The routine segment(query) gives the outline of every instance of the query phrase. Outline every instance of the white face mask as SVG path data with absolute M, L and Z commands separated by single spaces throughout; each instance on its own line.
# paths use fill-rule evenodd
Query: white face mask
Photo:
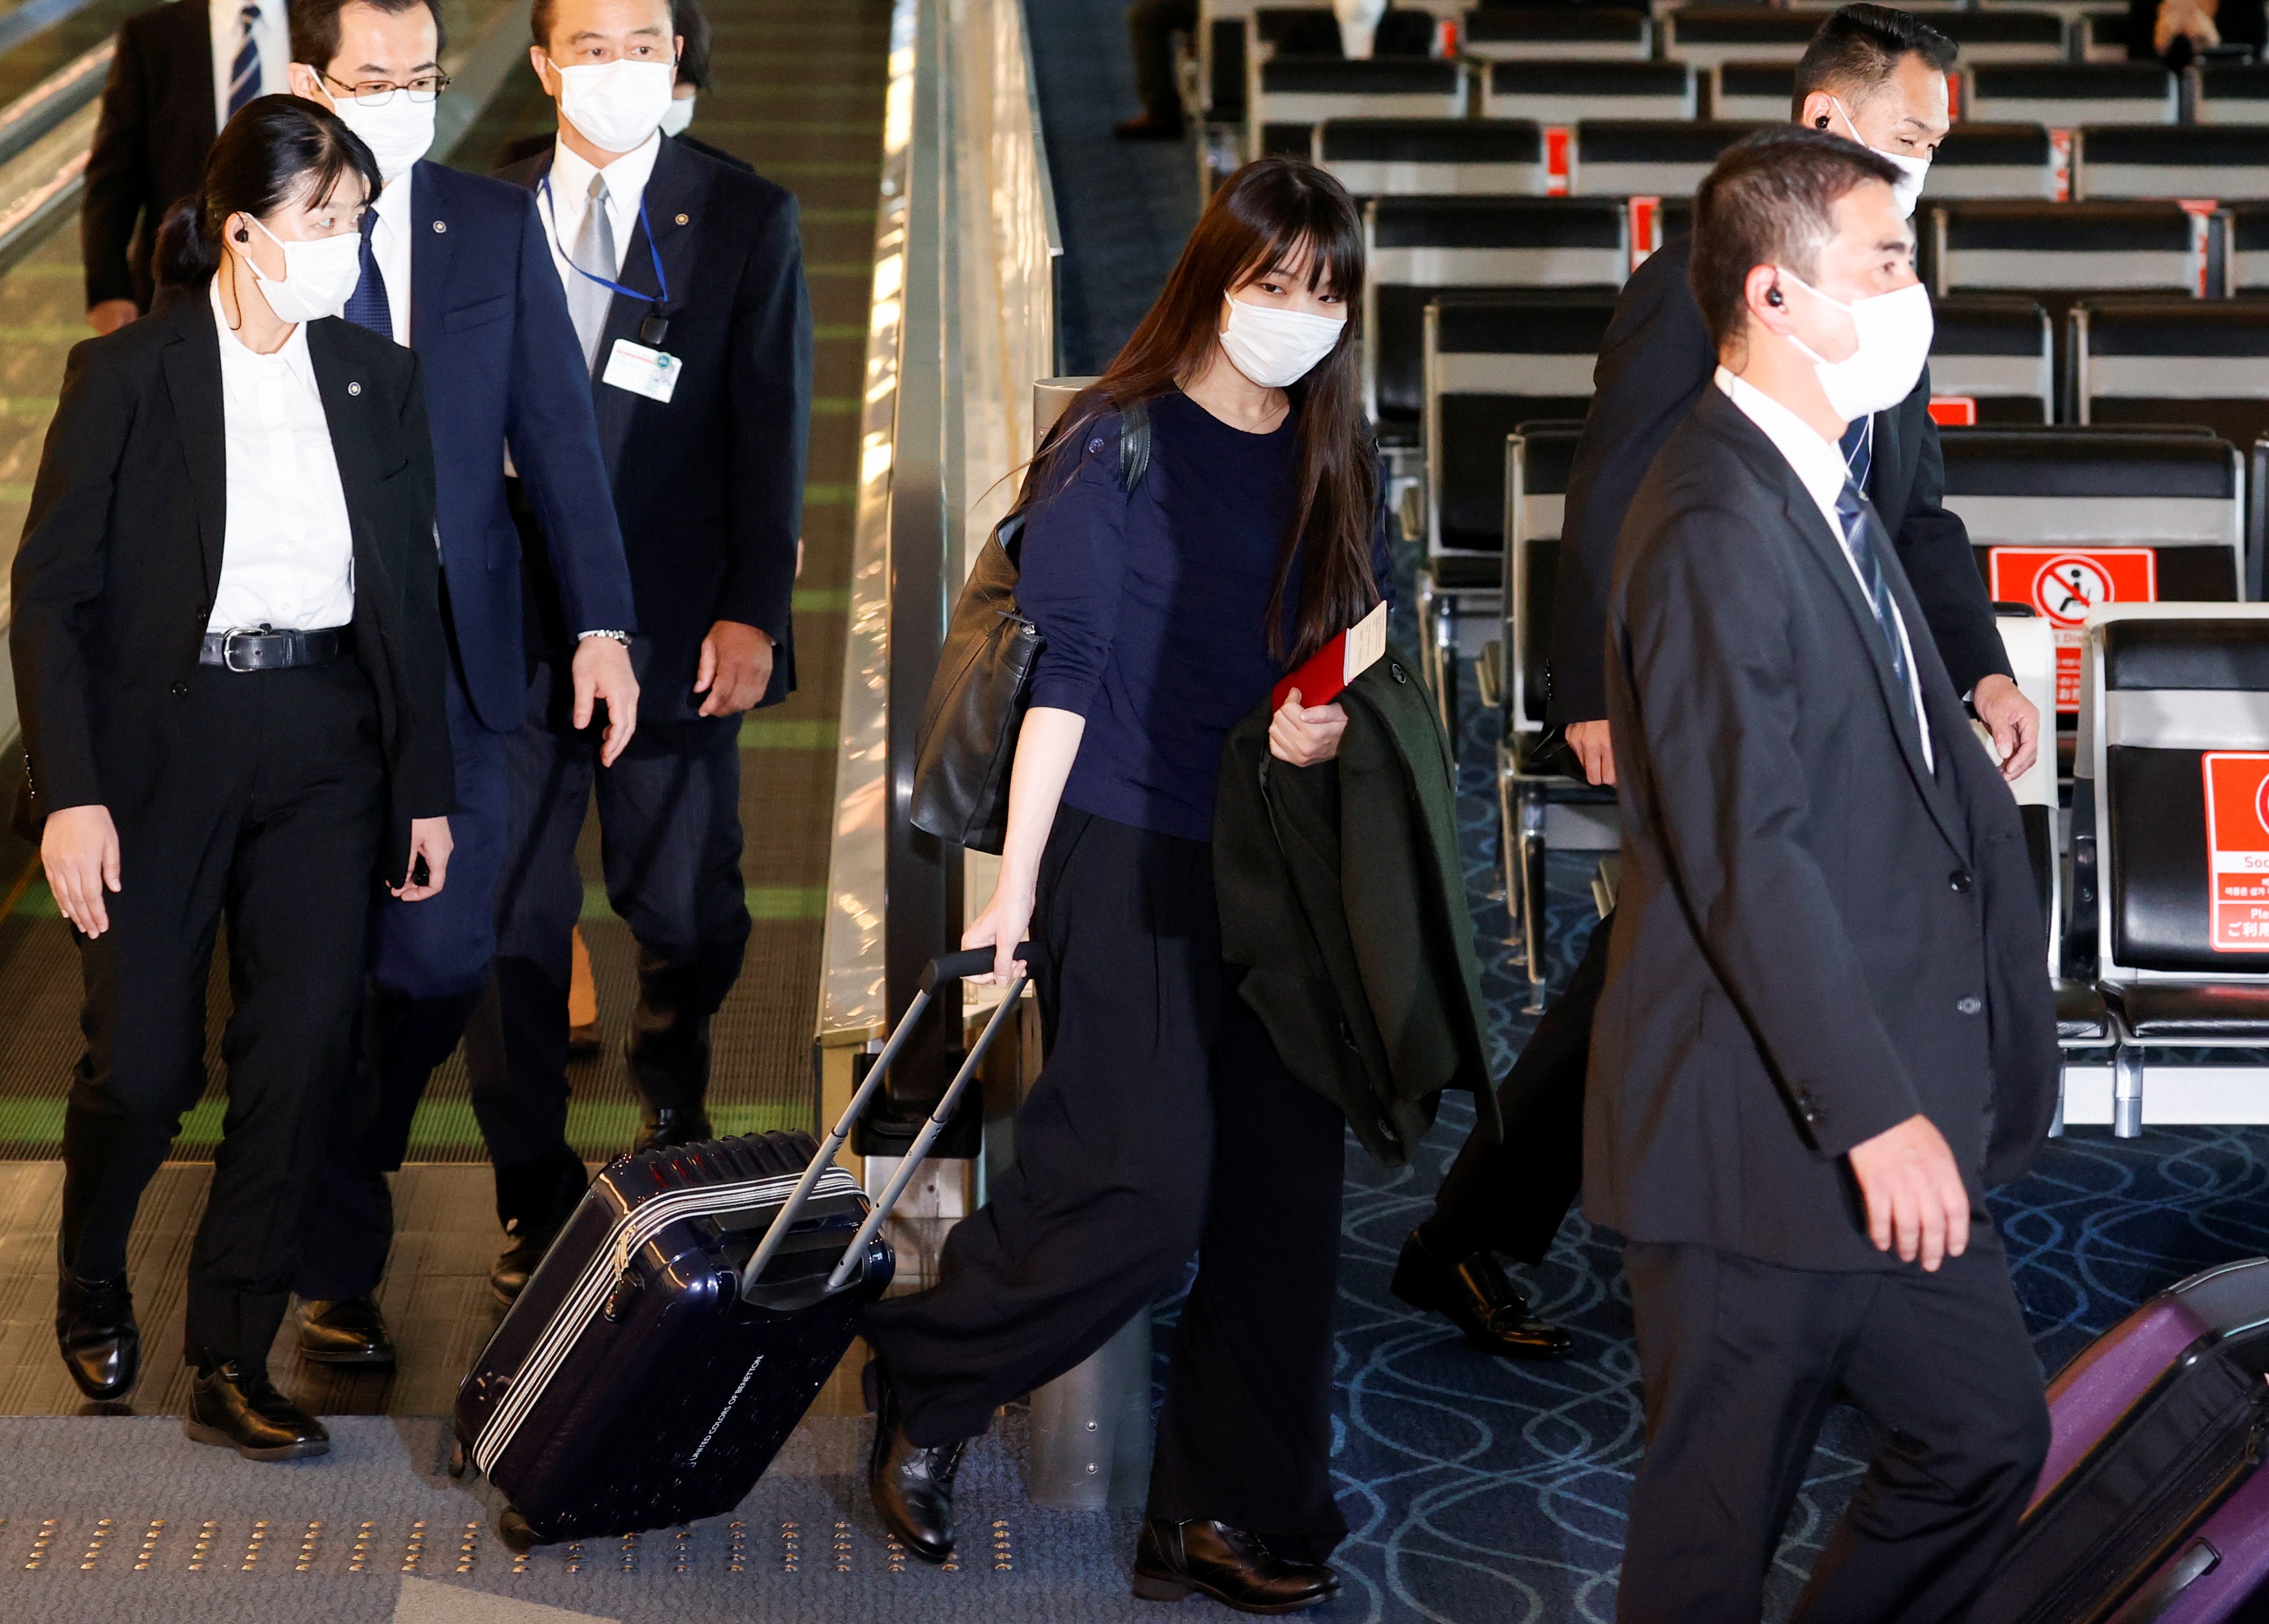
M 1895 196 L 1903 218 L 1911 218 L 1915 211 L 1930 166 L 1930 161 L 1869 146 L 1867 150 L 1893 165 L 1901 173 L 1893 184 Z M 1843 117 L 1853 140 L 1863 146 L 1867 145 L 1860 137 L 1851 114 L 1839 100 L 1830 95 L 1831 104 Z
M 1832 408 L 1849 423 L 1898 405 L 1912 391 L 1926 361 L 1935 328 L 1926 287 L 1919 282 L 1896 291 L 1844 303 L 1819 292 L 1785 269 L 1779 276 L 1817 299 L 1849 313 L 1859 343 L 1851 354 L 1841 361 L 1828 362 L 1792 333 L 1789 339 L 1811 360 Z
M 683 97 L 671 100 L 663 114 L 659 127 L 663 134 L 672 137 L 682 136 L 689 127 L 693 116 L 696 97 Z
M 1229 315 L 1218 337 L 1231 363 L 1251 381 L 1264 388 L 1283 388 L 1301 380 L 1334 350 L 1346 324 L 1343 318 L 1323 317 L 1283 308 L 1250 304 L 1225 295 Z
M 624 61 L 564 67 L 552 63 L 560 81 L 560 107 L 565 116 L 586 139 L 605 152 L 624 153 L 637 148 L 660 128 L 672 103 L 675 69 L 669 63 Z
M 438 99 L 415 102 L 405 91 L 396 90 L 381 103 L 353 97 L 335 97 L 330 104 L 335 114 L 372 150 L 383 181 L 391 182 L 425 156 L 434 138 Z
M 357 231 L 311 240 L 287 241 L 278 239 L 255 218 L 252 224 L 283 250 L 286 276 L 281 280 L 270 280 L 247 251 L 242 256 L 273 314 L 281 321 L 296 323 L 339 316 L 359 280 L 361 238 Z
M 1386 8 L 1386 0 L 1334 0 L 1334 8 L 1341 31 L 1344 55 L 1350 59 L 1368 59 L 1373 55 L 1376 29 Z

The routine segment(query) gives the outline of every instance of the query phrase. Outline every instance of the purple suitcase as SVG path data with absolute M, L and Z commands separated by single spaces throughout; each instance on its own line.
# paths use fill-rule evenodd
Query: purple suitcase
M 2258 1471 L 2269 1430 L 2269 1261 L 2257 1258 L 2201 1273 L 2155 1296 L 2073 1360 L 2049 1385 L 2052 1444 L 2016 1541 L 1972 1607 L 1973 1624 L 2210 1624 L 2269 1618 L 2269 1473 Z
M 849 1347 L 858 1313 L 889 1286 L 895 1262 L 881 1226 L 935 1140 L 1023 988 L 1012 987 L 877 1201 L 832 1161 L 939 985 L 991 966 L 987 950 L 948 956 L 928 967 L 919 994 L 824 1145 L 798 1132 L 752 1135 L 620 1157 L 601 1172 L 461 1385 L 454 1417 L 459 1451 L 452 1469 L 484 1472 L 510 1500 L 497 1532 L 514 1548 L 648 1530 L 730 1510 L 746 1496 Z

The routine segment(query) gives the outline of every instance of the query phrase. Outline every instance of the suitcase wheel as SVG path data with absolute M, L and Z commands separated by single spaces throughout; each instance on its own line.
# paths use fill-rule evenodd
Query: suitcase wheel
M 542 1539 L 516 1509 L 507 1506 L 497 1519 L 496 1529 L 497 1535 L 508 1548 L 517 1553 L 524 1553 L 547 1542 Z
M 469 1467 L 467 1448 L 462 1438 L 455 1438 L 447 1464 L 447 1473 L 454 1480 L 462 1480 L 467 1476 Z

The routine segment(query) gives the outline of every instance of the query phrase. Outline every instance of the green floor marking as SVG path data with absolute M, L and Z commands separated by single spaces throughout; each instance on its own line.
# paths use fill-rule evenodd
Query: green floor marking
M 837 726 L 831 719 L 772 719 L 751 714 L 744 718 L 737 741 L 742 750 L 794 750 L 833 749 L 837 742 Z
M 803 501 L 806 507 L 848 506 L 855 500 L 855 485 L 846 483 L 806 483 Z
M 868 328 L 866 323 L 817 323 L 814 327 L 815 340 L 821 342 L 863 341 L 868 336 Z
M 792 606 L 797 611 L 809 613 L 847 613 L 849 599 L 849 588 L 798 587 L 793 593 Z

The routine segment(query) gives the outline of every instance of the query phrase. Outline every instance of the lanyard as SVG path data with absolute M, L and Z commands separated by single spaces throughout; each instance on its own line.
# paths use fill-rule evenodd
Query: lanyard
M 664 313 L 669 302 L 668 284 L 648 219 L 642 193 L 639 203 L 639 221 L 647 243 L 659 292 L 658 296 L 647 294 L 582 268 L 573 261 L 565 243 L 560 241 L 554 202 L 547 173 L 540 183 L 552 228 L 552 236 L 563 261 L 578 274 L 615 293 L 650 303 L 654 308 L 640 323 L 639 335 L 641 342 L 657 348 L 664 340 L 668 323 Z

